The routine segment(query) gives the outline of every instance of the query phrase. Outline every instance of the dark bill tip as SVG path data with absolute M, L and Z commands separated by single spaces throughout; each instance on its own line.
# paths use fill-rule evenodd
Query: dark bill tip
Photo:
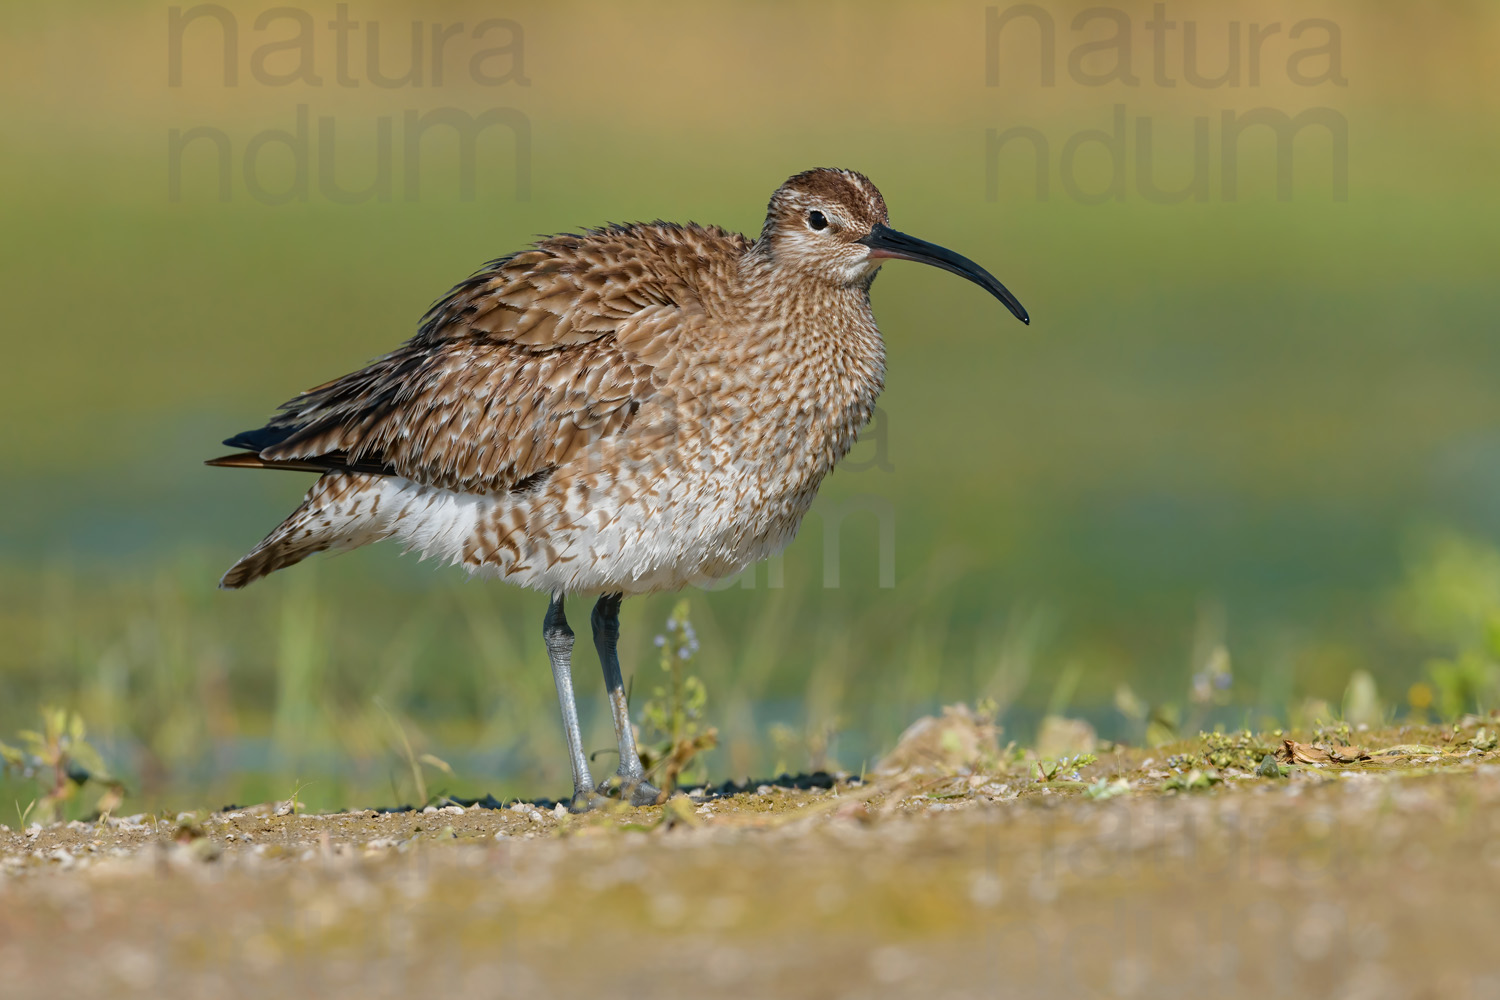
M 857 241 L 871 248 L 871 257 L 910 260 L 929 264 L 959 275 L 979 285 L 997 298 L 1022 322 L 1029 325 L 1029 314 L 1014 295 L 996 278 L 975 262 L 943 247 L 901 233 L 878 223 L 867 236 Z

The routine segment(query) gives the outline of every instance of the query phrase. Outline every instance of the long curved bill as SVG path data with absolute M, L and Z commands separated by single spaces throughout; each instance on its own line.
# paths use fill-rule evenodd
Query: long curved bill
M 975 262 L 943 247 L 915 238 L 877 223 L 867 236 L 857 241 L 871 248 L 870 257 L 910 260 L 929 264 L 959 275 L 983 287 L 1003 303 L 1019 320 L 1029 325 L 1029 315 L 1015 296 L 996 278 Z

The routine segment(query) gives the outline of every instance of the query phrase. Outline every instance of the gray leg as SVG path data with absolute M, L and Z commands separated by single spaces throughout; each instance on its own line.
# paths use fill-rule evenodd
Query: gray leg
M 610 701 L 617 738 L 620 762 L 615 777 L 619 784 L 622 796 L 635 806 L 654 804 L 660 795 L 659 790 L 647 781 L 634 741 L 616 648 L 619 632 L 618 616 L 622 595 L 614 594 L 601 597 L 592 612 L 591 619 L 595 644 L 599 656 Z M 598 788 L 602 794 L 611 782 L 605 781 Z
M 575 636 L 569 627 L 564 612 L 564 596 L 559 593 L 552 596 L 544 621 L 543 634 L 554 676 L 570 756 L 575 793 L 569 808 L 576 813 L 590 808 L 593 795 L 593 786 L 583 746 L 571 676 L 571 654 Z

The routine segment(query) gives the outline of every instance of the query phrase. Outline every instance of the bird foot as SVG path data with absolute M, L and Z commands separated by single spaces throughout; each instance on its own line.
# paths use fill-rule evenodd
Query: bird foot
M 568 805 L 568 811 L 572 814 L 583 814 L 605 805 L 607 801 L 600 793 L 586 789 L 576 791 Z
M 598 784 L 596 791 L 597 795 L 620 799 L 635 807 L 654 805 L 662 801 L 662 792 L 642 777 L 635 775 L 624 775 L 616 773 Z

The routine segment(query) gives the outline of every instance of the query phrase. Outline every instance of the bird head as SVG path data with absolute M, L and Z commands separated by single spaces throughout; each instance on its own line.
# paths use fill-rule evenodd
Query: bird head
M 778 265 L 845 286 L 867 287 L 885 259 L 912 260 L 943 268 L 978 284 L 1000 300 L 1021 321 L 1029 324 L 1029 316 L 1018 300 L 992 275 L 973 261 L 944 248 L 891 229 L 883 195 L 868 178 L 856 171 L 820 167 L 790 177 L 772 196 L 758 246 Z

